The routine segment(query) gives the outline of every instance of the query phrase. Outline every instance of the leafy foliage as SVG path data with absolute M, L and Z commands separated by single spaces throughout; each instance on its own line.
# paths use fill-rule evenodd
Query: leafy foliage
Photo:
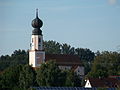
M 61 44 L 55 41 L 51 40 L 52 41 L 46 41 L 44 42 L 45 48 L 46 53 L 51 54 L 65 54 L 78 55 L 81 61 L 82 60 L 83 61 L 85 68 L 85 74 L 86 74 L 91 70 L 91 66 L 92 64 L 91 63 L 94 59 L 95 56 L 94 51 L 93 53 L 90 49 L 84 48 L 86 49 L 82 48 L 78 48 L 72 47 L 66 43 Z
M 40 87 L 41 86 L 80 86 L 81 84 L 81 80 L 79 76 L 74 73 L 74 72 L 70 70 L 64 71 L 60 70 L 58 66 L 57 66 L 55 62 L 51 61 L 46 62 L 48 63 L 44 63 L 42 64 L 37 72 L 37 81 Z
M 109 76 L 112 75 L 120 75 L 120 64 L 119 66 L 120 62 L 120 54 L 116 52 L 111 52 L 105 51 L 100 54 L 101 55 L 96 56 L 93 64 L 91 72 L 88 74 L 88 76 L 93 77 L 107 77 L 109 74 Z
M 76 48 L 72 47 L 66 43 L 62 44 L 59 43 L 55 41 L 51 40 L 52 41 L 46 41 L 44 42 L 45 48 L 45 52 L 49 54 L 70 54 L 74 55 L 75 54 L 79 56 L 81 58 L 79 59 L 84 61 L 91 62 L 94 58 L 95 56 L 94 51 L 93 53 L 90 49 L 84 48 L 86 49 L 80 48 Z
M 27 52 L 24 50 L 15 50 L 11 56 L 7 55 L 3 56 L 3 54 L 0 58 L 0 71 L 2 71 L 8 67 L 20 64 L 27 64 L 28 62 L 28 52 Z
M 61 46 L 60 43 L 59 43 L 55 41 L 51 41 L 53 40 L 49 41 L 45 41 L 44 44 L 45 48 L 45 52 L 51 54 L 60 54 L 61 53 L 60 46 Z
M 79 76 L 77 74 L 70 70 L 68 70 L 64 72 L 66 72 L 66 74 L 65 85 L 63 86 L 72 87 L 76 87 L 74 86 L 79 87 L 81 86 L 81 80 Z
M 73 88 L 74 84 L 74 72 L 70 71 L 67 71 L 65 83 L 65 86 L 72 86 Z
M 51 40 L 52 41 L 46 41 L 44 42 L 45 52 L 49 54 L 69 54 L 73 55 L 75 54 L 79 56 L 80 60 L 82 60 L 85 66 L 85 71 L 86 69 L 85 74 L 87 74 L 91 69 L 91 64 L 90 64 L 93 60 L 95 55 L 94 54 L 91 50 L 88 49 L 78 48 L 71 47 L 71 46 L 65 43 L 63 44 L 61 44 L 55 41 Z M 7 55 L 3 56 L 3 54 L 0 58 L 0 64 L 1 68 L 0 66 L 0 71 L 2 71 L 7 68 L 7 67 L 16 65 L 20 64 L 24 64 L 24 65 L 28 63 L 28 51 L 22 50 L 15 50 L 11 56 Z
M 62 84 L 61 79 L 62 81 L 61 77 L 61 73 L 62 75 L 61 71 L 55 63 L 56 62 L 50 61 L 41 65 L 39 70 L 37 72 L 37 81 L 40 87 L 41 86 L 61 86 Z
M 35 83 L 35 72 L 31 66 L 27 65 L 25 65 L 22 69 L 21 73 L 20 71 L 19 84 L 20 88 L 24 88 L 25 89 L 29 88 L 29 87 L 34 85 Z
M 19 78 L 20 72 L 22 69 L 22 65 L 16 65 L 18 66 L 13 66 L 8 68 L 1 73 L 0 78 L 0 87 L 3 88 L 9 88 L 10 89 L 14 87 L 19 86 Z
M 25 65 L 28 64 L 28 51 L 22 50 L 18 49 L 20 50 L 15 50 L 11 56 L 7 55 L 3 56 L 3 54 L 0 58 L 0 87 L 5 89 L 6 88 L 11 89 L 11 88 L 15 90 L 19 88 L 22 90 L 23 89 L 29 88 L 31 86 L 39 86 L 37 85 L 46 86 L 80 86 L 81 79 L 80 81 L 80 79 L 77 75 L 70 71 L 61 71 L 55 63 L 56 62 L 47 62 L 46 64 L 42 64 L 40 68 L 37 72 L 37 74 L 29 65 Z M 86 73 L 90 71 L 90 67 L 89 62 L 91 63 L 93 61 L 94 57 L 94 53 L 90 50 L 89 49 L 77 48 L 72 47 L 69 45 L 65 43 L 63 44 L 61 44 L 55 41 L 46 41 L 44 42 L 45 48 L 46 53 L 53 54 L 68 54 L 75 55 L 75 54 L 79 56 L 80 60 L 82 60 L 84 63 L 87 69 Z
M 5 89 L 14 90 L 18 89 L 16 90 L 24 90 L 22 89 L 26 90 L 27 89 L 31 86 L 37 85 L 36 84 L 36 77 L 35 79 L 36 75 L 35 72 L 32 67 L 28 65 L 23 65 L 25 66 L 21 65 L 17 65 L 15 66 L 9 67 L 3 71 L 0 75 L 0 89 Z
M 81 60 L 85 60 L 86 61 L 91 62 L 94 58 L 95 57 L 94 52 L 93 52 L 89 49 L 85 48 L 87 49 L 80 48 L 76 48 L 75 50 L 77 55 L 79 56 Z

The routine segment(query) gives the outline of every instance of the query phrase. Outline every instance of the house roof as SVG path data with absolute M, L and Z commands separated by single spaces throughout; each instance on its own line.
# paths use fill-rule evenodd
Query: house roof
M 120 85 L 120 81 L 115 78 L 89 78 L 90 83 L 92 87 L 118 87 Z
M 78 65 L 82 65 L 82 63 L 78 56 L 77 55 L 73 55 L 59 54 L 45 54 L 45 61 L 53 60 L 54 61 L 59 65 L 63 65 L 61 66 L 65 65 L 66 66 L 70 66 L 73 65 L 71 66 L 76 65 L 74 66 Z
M 115 78 L 119 80 L 120 80 L 120 75 L 116 76 L 108 76 L 111 78 Z

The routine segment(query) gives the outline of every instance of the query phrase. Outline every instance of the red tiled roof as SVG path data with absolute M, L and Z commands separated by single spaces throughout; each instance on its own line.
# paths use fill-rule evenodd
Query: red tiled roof
M 119 80 L 120 80 L 120 75 L 116 76 L 108 76 L 111 78 L 115 78 Z
M 92 87 L 118 87 L 120 85 L 120 81 L 114 78 L 100 78 L 102 79 L 96 78 L 89 78 L 89 80 L 91 84 Z
M 82 64 L 78 56 L 76 55 L 72 55 L 58 54 L 45 54 L 45 61 L 53 60 L 54 61 L 58 64 L 61 65 L 65 65 L 69 66 L 70 65 L 82 65 Z

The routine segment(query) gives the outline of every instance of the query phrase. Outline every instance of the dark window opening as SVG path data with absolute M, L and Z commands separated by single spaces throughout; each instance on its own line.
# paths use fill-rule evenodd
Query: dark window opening
M 32 37 L 32 41 L 33 43 L 33 39 Z
M 39 37 L 39 42 L 41 42 L 41 39 Z

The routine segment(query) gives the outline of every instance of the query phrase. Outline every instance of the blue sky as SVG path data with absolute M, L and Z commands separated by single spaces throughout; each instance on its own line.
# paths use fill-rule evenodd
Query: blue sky
M 83 48 L 88 48 L 95 52 L 98 50 L 103 51 L 116 51 L 119 49 L 120 45 L 120 0 L 0 0 L 0 55 L 2 55 L 11 54 L 14 50 L 21 49 L 25 49 L 25 50 L 29 49 L 30 40 L 32 31 L 33 29 L 31 25 L 31 21 L 35 18 L 35 11 L 37 7 L 39 10 L 39 17 L 43 22 L 44 24 L 42 28 L 41 28 L 43 32 L 44 38 L 44 40 L 54 40 L 61 43 L 67 43 L 71 45 L 71 46 Z

